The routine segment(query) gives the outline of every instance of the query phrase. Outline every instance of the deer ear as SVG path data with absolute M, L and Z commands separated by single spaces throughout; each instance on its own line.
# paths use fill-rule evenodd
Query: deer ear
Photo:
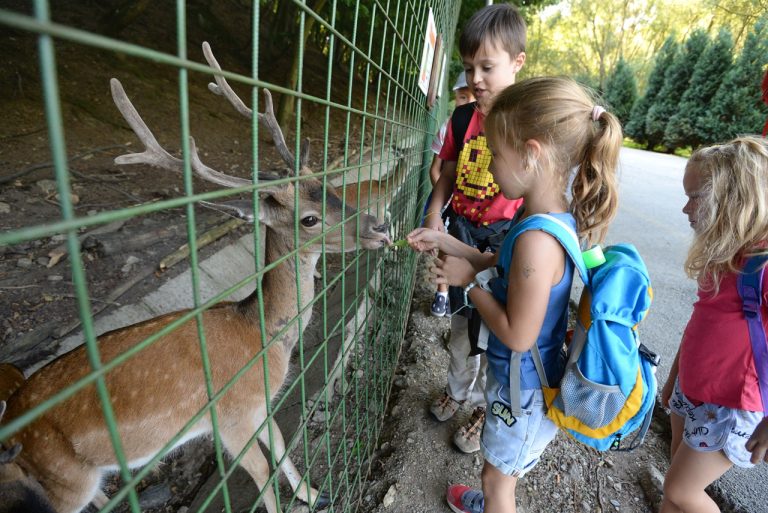
M 305 138 L 302 142 L 300 150 L 300 158 L 299 162 L 301 175 L 312 175 L 313 171 L 308 167 L 308 163 L 310 147 L 310 138 Z

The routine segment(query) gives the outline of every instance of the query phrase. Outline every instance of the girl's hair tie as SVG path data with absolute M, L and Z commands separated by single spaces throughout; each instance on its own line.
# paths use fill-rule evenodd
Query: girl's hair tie
M 607 111 L 601 106 L 597 105 L 593 108 L 591 115 L 591 117 L 592 121 L 597 122 L 602 114 Z

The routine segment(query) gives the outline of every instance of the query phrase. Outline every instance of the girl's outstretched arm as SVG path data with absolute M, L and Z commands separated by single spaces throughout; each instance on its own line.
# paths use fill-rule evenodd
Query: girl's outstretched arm
M 758 425 L 754 432 L 746 444 L 746 448 L 752 453 L 751 460 L 752 464 L 757 464 L 764 460 L 768 464 L 768 417 L 765 417 Z
M 506 307 L 500 303 L 489 293 L 476 286 L 469 291 L 469 297 L 492 332 L 509 348 L 518 352 L 527 351 L 536 341 L 541 330 L 549 301 L 550 289 L 562 279 L 566 257 L 563 249 L 559 242 L 551 236 L 541 231 L 529 231 L 520 235 L 515 242 L 514 253 L 510 268 Z
M 459 257 L 469 261 L 477 272 L 495 264 L 496 259 L 495 254 L 489 253 L 481 253 L 479 250 L 460 241 L 451 235 L 427 228 L 417 228 L 407 235 L 406 239 L 411 247 L 416 251 L 423 252 L 438 250 L 447 255 Z

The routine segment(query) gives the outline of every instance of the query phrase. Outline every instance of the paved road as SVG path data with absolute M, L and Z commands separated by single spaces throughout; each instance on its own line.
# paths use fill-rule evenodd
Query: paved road
M 696 289 L 694 282 L 687 278 L 683 270 L 683 264 L 691 238 L 691 231 L 686 217 L 681 210 L 685 202 L 682 180 L 686 160 L 679 157 L 623 148 L 621 156 L 621 186 L 620 211 L 608 234 L 608 242 L 628 241 L 634 243 L 644 257 L 651 276 L 654 293 L 654 300 L 648 317 L 641 325 L 641 335 L 644 343 L 662 355 L 662 362 L 658 374 L 661 384 L 665 381 L 691 311 Z M 768 513 L 768 463 L 751 470 L 733 469 L 717 483 L 723 496 L 733 503 L 735 511 L 746 513 Z

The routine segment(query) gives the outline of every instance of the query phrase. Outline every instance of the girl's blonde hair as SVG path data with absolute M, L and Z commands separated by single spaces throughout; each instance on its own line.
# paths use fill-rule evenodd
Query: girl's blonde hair
M 485 121 L 486 135 L 494 142 L 510 145 L 523 157 L 523 165 L 528 169 L 539 165 L 527 152 L 525 141 L 533 139 L 540 143 L 544 151 L 543 159 L 553 171 L 563 170 L 559 177 L 564 195 L 571 169 L 577 168 L 572 185 L 571 211 L 575 217 L 579 234 L 589 246 L 603 241 L 609 225 L 618 209 L 618 190 L 616 172 L 623 135 L 620 123 L 615 116 L 596 106 L 594 99 L 584 88 L 571 79 L 555 77 L 540 77 L 525 80 L 511 86 L 498 95 Z
M 698 279 L 703 288 L 718 291 L 721 278 L 726 272 L 740 272 L 741 258 L 768 252 L 768 144 L 766 140 L 756 136 L 744 136 L 723 144 L 697 149 L 688 161 L 688 172 L 698 172 L 702 189 L 696 192 L 699 197 L 695 235 L 685 263 L 685 270 L 690 277 Z

